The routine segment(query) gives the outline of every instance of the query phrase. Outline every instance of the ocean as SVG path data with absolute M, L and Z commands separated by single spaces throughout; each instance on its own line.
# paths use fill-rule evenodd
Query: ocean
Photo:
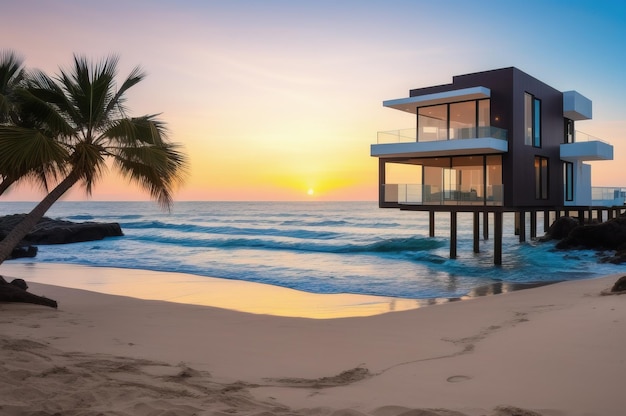
M 436 237 L 428 238 L 428 213 L 379 209 L 376 202 L 311 202 L 176 202 L 170 212 L 163 212 L 153 202 L 57 202 L 48 213 L 48 217 L 78 222 L 119 222 L 125 236 L 90 242 L 61 245 L 42 245 L 35 259 L 17 259 L 10 262 L 63 263 L 186 273 L 194 275 L 265 283 L 315 293 L 348 293 L 419 299 L 463 297 L 479 288 L 496 283 L 533 283 L 572 280 L 623 272 L 624 266 L 600 263 L 594 251 L 558 251 L 552 242 L 527 241 L 521 244 L 513 231 L 513 214 L 505 214 L 502 266 L 493 266 L 493 238 L 480 241 L 480 254 L 473 253 L 471 214 L 459 214 L 457 259 L 449 259 L 449 214 L 436 214 Z M 2 202 L 0 206 L 0 215 L 28 212 L 35 203 Z M 543 220 L 539 217 L 538 235 L 543 235 Z

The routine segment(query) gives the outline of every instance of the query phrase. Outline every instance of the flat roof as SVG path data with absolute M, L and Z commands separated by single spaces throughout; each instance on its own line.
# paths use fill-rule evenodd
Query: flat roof
M 410 113 L 417 114 L 417 108 L 421 107 L 454 102 L 474 100 L 479 99 L 490 98 L 490 89 L 482 86 L 473 87 L 453 90 L 444 92 L 434 93 L 410 97 L 383 101 L 383 106 L 396 109 Z

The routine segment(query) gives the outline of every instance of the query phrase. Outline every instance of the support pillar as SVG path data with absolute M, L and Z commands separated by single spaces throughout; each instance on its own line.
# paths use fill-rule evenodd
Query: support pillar
M 537 212 L 535 211 L 531 211 L 530 214 L 530 237 L 531 239 L 536 238 L 537 234 Z
M 451 211 L 450 214 L 450 259 L 456 259 L 457 257 L 457 211 Z
M 473 251 L 474 253 L 478 253 L 480 252 L 479 245 L 480 223 L 480 212 L 477 211 L 473 213 Z
M 489 238 L 489 215 L 488 211 L 484 211 L 483 214 L 483 238 L 484 240 L 488 240 Z
M 526 240 L 526 235 L 525 216 L 526 218 L 525 213 L 524 211 L 520 211 L 519 214 L 519 242 L 525 242 Z
M 503 221 L 503 213 L 500 211 L 495 211 L 494 214 L 494 265 L 502 265 L 502 243 Z
M 613 209 L 608 209 L 607 214 L 607 219 L 609 220 L 613 218 L 613 213 L 614 213 Z
M 429 235 L 430 237 L 434 237 L 435 235 L 435 212 L 433 211 L 429 211 Z
M 578 213 L 578 218 L 580 226 L 585 224 L 585 211 L 583 210 L 579 210 Z

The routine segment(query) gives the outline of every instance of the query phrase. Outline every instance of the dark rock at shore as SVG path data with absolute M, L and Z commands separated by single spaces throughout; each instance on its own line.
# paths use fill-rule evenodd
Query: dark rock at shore
M 124 236 L 119 223 L 97 223 L 93 222 L 77 223 L 69 221 L 51 219 L 46 216 L 39 221 L 35 227 L 24 239 L 20 245 L 25 246 L 36 244 L 41 245 L 62 244 L 100 240 L 107 237 Z M 4 238 L 12 228 L 24 218 L 26 214 L 14 214 L 0 217 L 0 240 Z
M 554 221 L 547 231 L 546 236 L 541 239 L 545 241 L 553 239 L 560 240 L 567 237 L 573 229 L 580 226 L 580 221 L 576 218 L 568 216 L 563 216 L 565 217 L 560 217 Z
M 556 249 L 591 249 L 601 251 L 610 250 L 610 254 L 603 253 L 600 261 L 618 264 L 626 262 L 626 216 L 621 216 L 602 223 L 593 224 L 579 225 L 571 229 L 556 245 Z M 568 220 L 562 220 L 563 233 L 566 229 L 565 224 L 574 224 Z M 553 238 L 558 238 L 553 235 L 549 231 L 547 235 Z M 562 219 L 568 217 L 562 217 L 553 224 Z
M 626 276 L 621 276 L 615 283 L 611 289 L 612 294 L 613 293 L 622 292 L 626 291 Z
M 579 248 L 606 250 L 615 250 L 626 249 L 626 217 L 618 217 L 599 224 L 592 224 L 579 226 L 575 228 L 563 239 L 557 243 L 556 248 L 560 249 Z
M 9 259 L 24 258 L 31 258 L 35 257 L 38 251 L 38 248 L 34 246 L 28 245 L 30 246 L 21 246 L 14 248 L 9 258 Z

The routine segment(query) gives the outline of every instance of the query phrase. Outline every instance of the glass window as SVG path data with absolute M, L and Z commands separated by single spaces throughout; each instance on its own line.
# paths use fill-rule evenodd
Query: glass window
M 533 114 L 532 108 L 533 104 L 533 98 L 531 94 L 525 93 L 524 102 L 524 141 L 525 145 L 532 145 L 533 135 L 532 128 L 533 130 L 533 120 L 532 122 Z
M 541 101 L 528 93 L 525 93 L 524 102 L 524 141 L 525 145 L 531 145 L 535 147 L 541 147 Z
M 543 200 L 548 199 L 548 180 L 549 176 L 548 167 L 548 158 L 537 156 L 536 155 L 534 164 L 535 166 L 535 181 L 536 199 L 541 199 Z
M 490 130 L 491 121 L 490 120 L 490 99 L 478 100 L 478 133 L 477 137 L 492 137 L 492 134 Z
M 541 147 L 541 101 L 535 98 L 533 100 L 533 147 Z
M 467 101 L 469 102 L 450 103 L 450 126 L 449 139 L 459 139 L 476 138 L 476 101 Z
M 484 156 L 466 156 L 464 157 L 454 157 L 452 160 L 452 166 L 457 172 L 457 186 L 456 188 L 458 200 L 473 203 L 484 201 Z
M 418 108 L 418 134 L 417 141 L 427 141 L 446 140 L 448 137 L 448 105 L 446 104 L 433 106 L 423 107 Z
M 569 162 L 565 162 L 564 165 L 565 189 L 565 197 L 566 201 L 573 201 L 574 197 L 574 180 L 573 163 Z
M 486 157 L 486 200 L 488 205 L 502 205 L 503 203 L 502 167 L 502 155 L 490 155 Z

